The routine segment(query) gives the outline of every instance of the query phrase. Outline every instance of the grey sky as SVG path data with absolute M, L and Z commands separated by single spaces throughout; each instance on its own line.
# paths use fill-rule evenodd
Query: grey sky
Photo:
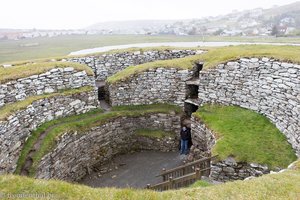
M 199 18 L 207 16 L 213 16 L 230 13 L 233 9 L 241 10 L 257 8 L 258 7 L 269 8 L 275 5 L 282 5 L 291 3 L 297 0 L 208 0 L 204 1 L 200 0 L 106 0 L 19 0 L 2 0 L 0 10 L 0 28 L 32 28 L 55 29 L 60 29 L 83 28 L 92 24 L 103 21 L 129 20 L 150 19 L 182 19 Z

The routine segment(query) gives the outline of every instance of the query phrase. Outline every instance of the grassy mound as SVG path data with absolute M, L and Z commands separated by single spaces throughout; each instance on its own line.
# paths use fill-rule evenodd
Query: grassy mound
M 46 63 L 40 63 L 24 65 L 20 65 L 7 68 L 1 68 L 0 66 L 0 84 L 3 83 L 9 82 L 9 81 L 27 77 L 44 73 L 52 69 L 57 68 L 62 68 L 73 67 L 75 70 L 80 71 L 85 71 L 89 75 L 94 75 L 94 74 L 91 68 L 85 65 L 79 64 L 80 63 L 64 62 L 52 62 Z
M 204 62 L 204 69 L 208 69 L 213 67 L 219 64 L 238 59 L 244 57 L 258 57 L 256 58 L 265 57 L 274 58 L 283 61 L 298 63 L 300 63 L 300 46 L 282 46 L 260 45 L 241 45 L 239 46 L 234 46 L 215 48 L 209 48 L 208 53 L 187 57 L 178 59 L 158 61 L 144 64 L 136 66 L 131 66 L 119 72 L 112 76 L 107 79 L 108 83 L 112 84 L 120 81 L 128 79 L 129 77 L 151 69 L 162 68 L 173 68 L 185 70 L 186 69 L 192 69 L 195 62 Z
M 40 161 L 42 157 L 52 150 L 54 148 L 56 140 L 59 136 L 67 132 L 75 132 L 82 133 L 88 130 L 92 127 L 99 126 L 107 122 L 116 118 L 125 116 L 130 117 L 136 117 L 143 116 L 148 114 L 157 113 L 171 113 L 169 112 L 182 113 L 180 107 L 174 105 L 162 104 L 153 104 L 151 105 L 125 106 L 113 107 L 111 112 L 104 113 L 103 114 L 101 110 L 97 110 L 80 115 L 68 117 L 48 122 L 43 125 L 33 132 L 31 136 L 25 143 L 18 161 L 17 166 L 16 173 L 20 173 L 22 167 L 24 163 L 29 152 L 39 137 L 45 130 L 49 131 L 45 137 L 39 150 L 33 157 L 33 164 L 30 170 L 30 175 L 33 176 Z
M 215 155 L 219 155 L 220 159 L 224 159 L 230 156 L 234 156 L 237 161 L 253 162 L 255 163 L 266 164 L 272 168 L 275 167 L 280 167 L 285 168 L 296 159 L 295 153 L 285 137 L 267 118 L 253 111 L 234 106 L 208 105 L 204 105 L 196 113 L 192 114 L 203 121 L 217 136 L 218 140 L 211 152 Z
M 31 96 L 24 100 L 13 103 L 7 104 L 0 108 L 0 121 L 4 120 L 13 113 L 14 113 L 20 110 L 24 109 L 35 101 L 43 99 L 55 97 L 60 96 L 66 96 L 75 94 L 79 94 L 85 92 L 93 91 L 94 88 L 90 86 L 85 86 L 87 87 L 84 87 L 76 89 L 72 89 L 62 90 L 55 93 L 39 95 L 35 96 Z
M 2 193 L 2 197 L 6 197 L 3 195 L 34 194 L 48 194 L 51 199 L 77 200 L 82 199 L 92 200 L 99 199 L 104 200 L 111 199 L 120 200 L 126 199 L 130 200 L 139 199 L 171 199 L 175 200 L 188 199 L 239 199 L 244 200 L 264 199 L 268 200 L 279 199 L 299 199 L 300 195 L 300 189 L 299 185 L 300 179 L 300 172 L 299 168 L 288 170 L 282 173 L 265 175 L 248 181 L 238 181 L 207 187 L 188 188 L 174 191 L 158 192 L 147 190 L 124 189 L 108 188 L 100 188 L 96 189 L 81 185 L 68 183 L 62 181 L 52 180 L 39 180 L 25 177 L 10 175 L 4 175 L 0 176 L 0 192 Z M 24 199 L 39 199 L 30 197 Z
M 147 137 L 152 138 L 156 138 L 160 139 L 166 137 L 170 137 L 174 136 L 174 133 L 170 132 L 168 132 L 161 130 L 144 129 L 140 129 L 136 130 L 135 134 L 139 136 Z

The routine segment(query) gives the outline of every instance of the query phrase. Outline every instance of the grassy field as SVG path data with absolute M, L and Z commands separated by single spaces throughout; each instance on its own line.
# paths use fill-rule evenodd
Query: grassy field
M 244 161 L 250 163 L 254 162 L 255 163 L 266 164 L 272 168 L 277 167 L 286 168 L 291 163 L 297 159 L 297 158 L 291 146 L 287 141 L 286 137 L 265 117 L 253 111 L 234 106 L 209 105 L 205 105 L 192 115 L 199 118 L 215 133 L 218 140 L 212 151 L 213 155 L 218 155 L 219 159 L 225 159 L 229 156 L 233 156 L 238 161 Z
M 106 46 L 137 43 L 160 42 L 192 42 L 203 41 L 210 42 L 214 41 L 219 42 L 223 41 L 232 42 L 269 42 L 292 43 L 300 43 L 300 38 L 280 38 L 270 37 L 266 38 L 262 37 L 212 37 L 192 36 L 175 36 L 173 35 L 157 36 L 129 35 L 108 35 L 104 36 L 98 35 L 74 35 L 72 36 L 63 36 L 51 38 L 40 38 L 11 41 L 0 40 L 0 63 L 5 63 L 10 62 L 45 58 L 66 56 L 71 52 L 88 48 L 92 48 Z
M 39 150 L 33 157 L 33 164 L 30 170 L 30 175 L 33 176 L 41 158 L 47 153 L 52 150 L 55 145 L 56 139 L 62 134 L 68 132 L 77 132 L 82 133 L 88 130 L 92 127 L 96 127 L 101 125 L 105 123 L 110 120 L 120 117 L 126 116 L 131 117 L 135 117 L 142 116 L 153 113 L 171 113 L 169 112 L 181 113 L 182 111 L 178 106 L 166 104 L 153 104 L 151 105 L 125 106 L 113 107 L 111 112 L 103 113 L 100 111 L 94 111 L 84 114 L 77 116 L 73 116 L 48 122 L 43 125 L 33 132 L 31 136 L 25 143 L 18 161 L 17 166 L 16 173 L 20 173 L 21 167 L 23 166 L 28 153 L 39 137 L 43 132 L 54 125 L 58 125 L 50 129 L 48 133 L 44 139 Z
M 213 200 L 223 199 L 232 200 L 255 200 L 259 199 L 270 200 L 295 200 L 300 199 L 300 189 L 299 185 L 300 181 L 300 162 L 298 161 L 293 169 L 290 169 L 282 173 L 266 175 L 246 181 L 237 181 L 206 187 L 185 188 L 180 190 L 174 190 L 163 192 L 157 192 L 149 190 L 140 190 L 128 188 L 124 189 L 108 188 L 93 188 L 77 184 L 73 184 L 56 180 L 40 180 L 26 177 L 11 175 L 4 175 L 0 176 L 0 193 L 5 200 L 8 195 L 14 196 L 12 195 L 24 194 L 25 198 L 21 199 L 41 199 L 40 198 L 29 196 L 31 194 L 47 194 L 50 199 L 79 200 L 83 199 L 90 200 L 170 200 L 190 200 L 194 199 Z M 17 198 L 9 198 L 13 200 Z
M 300 63 L 300 46 L 283 46 L 261 45 L 241 45 L 239 46 L 235 46 L 212 48 L 208 48 L 208 53 L 188 57 L 170 60 L 161 60 L 147 63 L 136 66 L 131 66 L 115 74 L 107 79 L 108 82 L 112 84 L 127 79 L 133 75 L 146 71 L 149 69 L 164 68 L 190 69 L 192 69 L 196 62 L 204 62 L 204 69 L 208 69 L 213 67 L 220 63 L 224 63 L 229 61 L 238 59 L 244 57 L 255 57 L 259 58 L 264 57 L 274 58 L 283 61 L 290 61 L 296 63 Z

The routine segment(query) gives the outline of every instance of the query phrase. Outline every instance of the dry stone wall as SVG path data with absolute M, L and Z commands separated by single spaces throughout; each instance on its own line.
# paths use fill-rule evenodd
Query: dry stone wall
M 273 59 L 265 58 L 252 58 L 250 59 L 244 58 L 236 61 L 218 65 L 216 68 L 200 71 L 199 92 L 199 104 L 208 103 L 217 103 L 227 105 L 236 105 L 256 111 L 268 117 L 287 138 L 289 142 L 298 154 L 300 153 L 300 65 L 296 64 L 281 62 Z
M 216 139 L 214 133 L 199 119 L 193 116 L 192 115 L 191 122 L 191 129 L 193 145 L 196 150 L 194 150 L 198 153 L 194 155 L 197 156 L 201 156 L 194 159 L 200 159 L 202 155 L 203 156 L 205 157 L 210 156 L 212 147 L 215 145 L 216 141 Z
M 254 163 L 238 162 L 236 162 L 234 158 L 230 157 L 229 157 L 225 160 L 213 163 L 211 167 L 211 172 L 210 177 L 214 180 L 222 182 L 238 180 L 243 180 L 250 177 L 256 177 L 260 176 L 264 174 L 269 174 L 270 170 L 267 165 L 262 165 Z
M 7 118 L 6 120 L 0 121 L 0 174 L 14 171 L 16 167 L 16 163 L 18 159 L 21 150 L 25 141 L 30 135 L 31 131 L 37 129 L 35 128 L 47 121 L 62 117 L 83 113 L 98 106 L 98 102 L 95 91 L 91 91 L 89 92 L 84 92 L 76 94 L 64 96 L 57 96 L 45 99 L 35 101 L 24 109 L 18 111 Z
M 132 76 L 126 80 L 113 83 L 108 85 L 109 95 L 109 100 L 112 106 L 121 105 L 137 105 L 142 104 L 165 103 L 169 103 L 178 105 L 183 107 L 186 96 L 187 91 L 186 81 L 192 78 L 194 72 L 191 70 L 181 70 L 173 68 L 158 68 L 156 69 L 150 69 L 147 71 Z
M 133 140 L 133 150 L 139 151 L 142 150 L 149 150 L 154 151 L 167 152 L 174 151 L 178 150 L 178 146 L 179 136 L 178 131 L 176 135 L 167 136 L 160 138 L 145 136 L 136 135 L 132 135 L 131 140 L 132 142 Z M 178 137 L 177 135 L 178 133 Z
M 102 163 L 104 164 L 115 155 L 128 152 L 140 146 L 134 133 L 138 129 L 144 128 L 155 129 L 160 129 L 166 131 L 170 131 L 179 134 L 181 117 L 174 113 L 170 114 L 150 114 L 140 117 L 121 117 L 111 120 L 100 126 L 92 128 L 88 131 L 84 133 L 66 133 L 60 137 L 54 150 L 43 157 L 39 165 L 36 175 L 37 178 L 42 178 L 47 179 L 54 178 L 72 181 L 78 180 L 87 174 L 90 168 L 96 164 L 98 165 Z M 174 150 L 174 144 L 165 143 L 164 150 Z M 162 150 L 160 147 L 163 143 L 159 142 L 157 143 L 153 143 L 153 147 Z M 173 140 L 165 140 L 169 142 Z
M 52 93 L 64 89 L 79 88 L 85 86 L 95 86 L 95 80 L 93 76 L 88 76 L 85 71 L 77 71 L 72 67 L 67 68 L 56 68 L 52 69 L 47 72 L 41 74 L 23 78 L 12 81 L 6 83 L 0 84 L 0 107 L 6 104 L 6 103 L 10 103 L 23 100 L 30 96 L 39 95 L 47 93 Z
M 111 76 L 116 73 L 128 67 L 129 66 L 133 66 L 141 64 L 158 60 L 167 60 L 176 58 L 180 58 L 193 55 L 202 53 L 202 51 L 190 50 L 169 50 L 159 51 L 154 50 L 150 51 L 141 51 L 129 52 L 110 54 L 105 54 L 94 56 L 90 56 L 71 58 L 67 60 L 73 62 L 78 62 L 82 64 L 86 64 L 94 70 L 96 78 L 96 80 L 103 81 L 107 79 L 107 77 Z

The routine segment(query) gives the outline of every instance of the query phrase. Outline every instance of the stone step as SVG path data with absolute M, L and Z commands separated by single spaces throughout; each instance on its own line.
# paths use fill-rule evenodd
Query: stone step
M 187 85 L 197 85 L 197 87 L 200 83 L 200 80 L 197 78 L 187 81 L 186 82 Z
M 186 99 L 185 102 L 186 103 L 192 104 L 198 106 L 200 105 L 199 100 L 198 98 L 194 99 Z

